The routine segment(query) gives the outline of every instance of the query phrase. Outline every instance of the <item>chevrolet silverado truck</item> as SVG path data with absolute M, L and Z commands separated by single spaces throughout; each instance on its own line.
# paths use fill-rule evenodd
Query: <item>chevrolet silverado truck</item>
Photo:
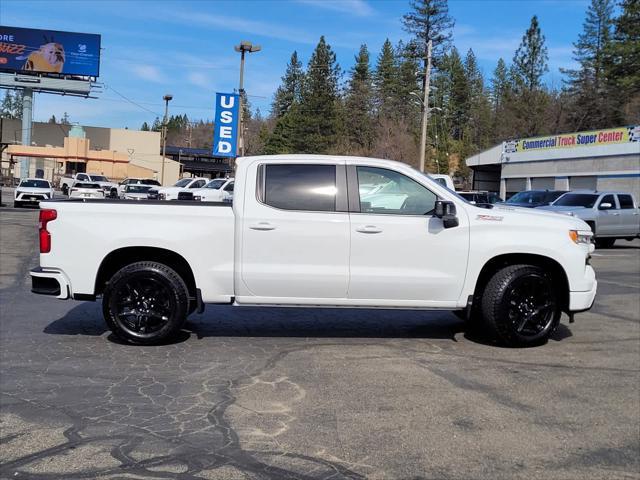
M 407 164 L 368 158 L 313 155 L 280 155 L 238 158 L 233 204 L 185 201 L 128 202 L 120 200 L 67 200 L 42 202 L 40 209 L 40 266 L 31 271 L 32 292 L 60 298 L 93 301 L 101 297 L 104 317 L 109 328 L 119 337 L 132 343 L 149 344 L 166 341 L 178 332 L 191 312 L 204 310 L 204 304 L 454 310 L 475 328 L 483 328 L 505 346 L 524 346 L 542 343 L 554 332 L 564 311 L 573 322 L 573 314 L 591 308 L 598 286 L 590 262 L 592 230 L 582 220 L 566 215 L 507 207 L 479 208 Z M 79 244 L 83 245 L 82 257 L 77 256 Z
M 117 184 L 111 181 L 103 175 L 84 173 L 78 173 L 68 177 L 64 177 L 60 178 L 59 185 L 64 195 L 69 195 L 70 190 L 74 183 L 78 182 L 93 183 L 97 183 L 104 192 L 105 197 L 111 196 L 112 197 L 117 197 Z

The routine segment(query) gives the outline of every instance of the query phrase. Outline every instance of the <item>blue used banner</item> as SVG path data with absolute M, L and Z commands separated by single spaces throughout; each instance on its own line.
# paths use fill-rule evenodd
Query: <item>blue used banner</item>
M 12 27 L 0 25 L 0 70 L 15 72 L 30 72 L 99 77 L 99 72 L 101 35 L 58 31 Z
M 216 107 L 213 148 L 213 156 L 226 157 L 236 157 L 238 135 L 239 99 L 239 95 L 231 93 L 216 93 Z

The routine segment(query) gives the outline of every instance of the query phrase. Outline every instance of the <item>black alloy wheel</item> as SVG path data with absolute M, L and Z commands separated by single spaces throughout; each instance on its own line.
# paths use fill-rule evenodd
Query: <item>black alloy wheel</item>
M 495 274 L 486 287 L 482 300 L 482 308 L 485 321 L 501 342 L 509 346 L 528 346 L 540 344 L 546 341 L 558 325 L 561 313 L 561 308 L 556 287 L 550 275 L 537 266 L 527 265 L 514 265 L 502 269 Z
M 106 322 L 112 331 L 121 338 L 134 343 L 149 344 L 161 342 L 178 331 L 186 319 L 189 305 L 189 295 L 185 283 L 175 271 L 165 265 L 154 262 L 137 262 L 123 268 L 114 275 L 105 288 L 103 296 L 103 311 Z

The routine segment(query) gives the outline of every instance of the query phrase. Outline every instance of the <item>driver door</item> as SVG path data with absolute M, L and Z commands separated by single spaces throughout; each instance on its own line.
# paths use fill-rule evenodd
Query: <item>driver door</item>
M 463 211 L 459 212 L 459 226 L 445 230 L 442 220 L 432 215 L 437 195 L 416 180 L 390 169 L 367 166 L 349 166 L 349 198 L 356 197 L 358 201 L 351 205 L 351 230 L 349 299 L 387 301 L 389 306 L 415 305 L 433 306 L 436 301 L 452 302 L 459 298 L 465 278 L 469 244 L 468 221 Z M 353 176 L 357 177 L 358 192 L 351 192 L 355 183 Z M 363 304 L 374 302 L 354 302 Z

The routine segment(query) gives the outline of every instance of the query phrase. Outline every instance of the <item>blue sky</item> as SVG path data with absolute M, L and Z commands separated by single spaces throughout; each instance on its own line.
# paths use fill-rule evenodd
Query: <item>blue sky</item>
M 162 95 L 172 93 L 171 113 L 186 113 L 191 119 L 212 118 L 216 91 L 232 91 L 238 84 L 239 56 L 232 46 L 246 39 L 262 45 L 263 50 L 247 58 L 245 86 L 253 107 L 266 113 L 292 51 L 297 50 L 305 65 L 321 34 L 334 49 L 343 71 L 348 71 L 361 43 L 367 43 L 374 60 L 387 36 L 393 43 L 409 37 L 402 29 L 401 16 L 409 10 L 409 0 L 353 0 L 153 1 L 88 0 L 80 1 L 30 1 L 2 0 L 0 7 L 0 22 L 4 25 L 102 34 L 102 53 L 100 83 L 104 84 L 96 99 L 82 99 L 43 94 L 36 95 L 34 119 L 40 121 L 68 112 L 72 121 L 87 125 L 121 128 L 139 128 L 143 121 L 150 122 L 163 111 Z M 489 78 L 499 56 L 510 61 L 533 14 L 538 15 L 549 52 L 549 72 L 546 82 L 558 86 L 562 83 L 558 68 L 572 66 L 572 44 L 580 32 L 589 1 L 583 0 L 449 0 L 450 13 L 455 20 L 454 43 L 462 54 L 473 47 L 485 76 Z M 127 102 L 119 94 L 135 101 L 138 105 Z

